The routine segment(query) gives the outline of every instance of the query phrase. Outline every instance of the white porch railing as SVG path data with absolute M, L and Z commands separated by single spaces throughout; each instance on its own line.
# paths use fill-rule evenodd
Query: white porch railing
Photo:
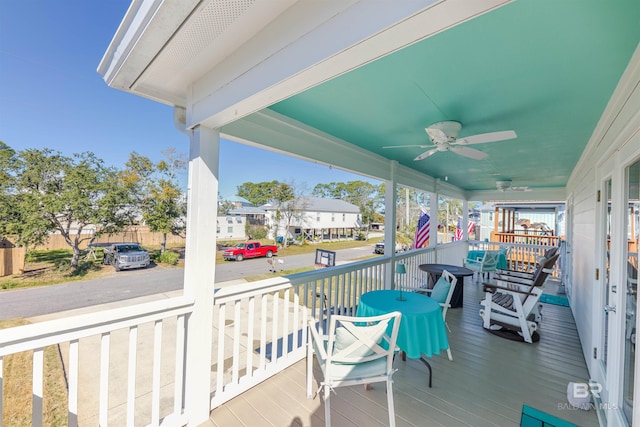
M 192 310 L 193 303 L 181 297 L 115 309 L 0 330 L 0 421 L 4 413 L 2 405 L 4 399 L 3 362 L 8 356 L 23 352 L 33 352 L 32 395 L 32 425 L 43 425 L 43 401 L 51 397 L 44 395 L 44 351 L 46 347 L 58 345 L 63 356 L 68 388 L 68 425 L 83 423 L 90 425 L 134 425 L 144 424 L 159 425 L 162 418 L 170 425 L 183 425 L 186 421 L 182 415 L 183 395 L 185 334 L 187 316 Z M 171 346 L 172 351 L 167 352 L 165 346 Z
M 497 250 L 501 247 L 505 247 L 509 248 L 509 253 L 507 263 L 509 269 L 523 271 L 531 271 L 535 266 L 536 260 L 543 255 L 545 251 L 551 248 L 551 246 L 545 245 L 536 245 L 517 243 L 505 243 L 477 241 L 469 241 L 469 250 Z M 555 264 L 551 276 L 558 280 L 562 280 L 562 264 L 566 256 L 565 246 L 561 240 L 559 261 Z
M 244 284 L 218 290 L 215 295 L 216 324 L 219 328 L 214 328 L 214 352 L 211 408 L 215 408 L 305 357 L 305 348 L 307 336 L 306 321 L 311 315 L 324 325 L 333 313 L 355 314 L 360 295 L 366 292 L 391 287 L 385 280 L 389 263 L 389 258 L 379 257 L 372 259 L 248 284 Z M 424 283 L 419 280 L 424 274 L 418 268 L 419 264 L 435 262 L 439 259 L 460 265 L 467 248 L 466 242 L 395 254 L 395 262 L 405 262 L 407 273 L 406 278 L 395 277 L 395 284 L 402 280 L 407 288 L 420 286 Z
M 360 295 L 369 291 L 391 287 L 387 280 L 396 269 L 389 258 L 379 257 L 368 260 L 282 277 L 217 289 L 214 298 L 214 320 L 211 326 L 189 324 L 189 315 L 193 309 L 193 302 L 181 297 L 18 327 L 0 331 L 0 417 L 2 412 L 2 364 L 6 357 L 19 352 L 33 351 L 33 425 L 42 424 L 43 380 L 43 350 L 46 346 L 59 345 L 63 356 L 68 382 L 68 412 L 70 425 L 81 423 L 107 425 L 183 425 L 189 420 L 184 411 L 185 333 L 213 333 L 212 372 L 202 373 L 211 377 L 211 409 L 218 406 L 305 357 L 305 348 L 307 337 L 306 323 L 309 316 L 315 316 L 323 325 L 333 313 L 355 313 Z M 424 273 L 418 269 L 419 264 L 435 262 L 460 265 L 467 252 L 467 242 L 457 242 L 436 247 L 394 254 L 394 262 L 404 262 L 407 273 L 404 278 L 394 276 L 394 281 L 409 289 L 424 285 Z

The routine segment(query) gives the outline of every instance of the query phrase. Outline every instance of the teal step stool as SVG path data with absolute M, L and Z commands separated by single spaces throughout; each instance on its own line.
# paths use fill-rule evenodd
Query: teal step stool
M 554 416 L 525 405 L 523 404 L 520 427 L 578 427 L 578 425 L 566 421 Z

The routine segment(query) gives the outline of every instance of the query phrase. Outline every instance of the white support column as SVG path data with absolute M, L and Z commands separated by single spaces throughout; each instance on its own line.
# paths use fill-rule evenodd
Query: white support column
M 462 218 L 463 236 L 463 240 L 467 240 L 469 239 L 468 230 L 468 222 L 469 218 L 468 213 L 468 202 L 465 198 L 462 201 Z
M 384 237 L 385 247 L 384 257 L 391 257 L 390 265 L 385 274 L 385 287 L 389 288 L 393 286 L 395 257 L 396 231 L 396 219 L 397 193 L 396 189 L 397 185 L 396 175 L 397 161 L 391 161 L 391 180 L 385 183 L 385 233 Z
M 194 310 L 188 321 L 185 382 L 185 409 L 189 426 L 197 426 L 208 420 L 210 411 L 210 382 L 211 372 L 213 311 L 216 245 L 216 230 L 219 152 L 220 139 L 218 131 L 199 126 L 193 132 L 190 138 L 190 154 L 188 184 L 188 201 L 184 291 L 185 295 L 193 297 L 195 301 Z
M 435 248 L 437 244 L 438 234 L 438 194 L 429 192 L 429 203 L 430 227 L 429 248 Z

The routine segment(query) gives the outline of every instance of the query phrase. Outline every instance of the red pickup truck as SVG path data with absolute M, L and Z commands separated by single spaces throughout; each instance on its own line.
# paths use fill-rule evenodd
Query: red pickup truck
M 254 241 L 250 241 L 248 242 L 240 243 L 235 247 L 224 250 L 223 257 L 226 260 L 232 260 L 241 261 L 246 258 L 266 257 L 270 258 L 277 253 L 277 246 L 273 245 L 261 245 L 260 242 Z

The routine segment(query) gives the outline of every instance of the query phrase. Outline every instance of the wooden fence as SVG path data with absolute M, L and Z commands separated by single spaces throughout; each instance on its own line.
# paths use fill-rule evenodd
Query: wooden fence
M 24 273 L 25 248 L 21 247 L 14 248 L 0 248 L 0 277 L 9 275 L 20 274 Z
M 121 233 L 109 235 L 102 235 L 94 241 L 94 244 L 105 245 L 110 243 L 133 242 L 139 243 L 144 247 L 160 247 L 162 240 L 162 233 L 156 232 L 151 232 L 147 226 L 132 227 Z M 34 248 L 34 249 L 39 250 L 71 249 L 61 234 L 51 234 L 45 243 Z M 171 234 L 167 234 L 167 246 L 185 245 L 185 239 Z M 87 239 L 84 243 L 80 245 L 80 249 L 86 249 L 91 235 L 87 234 Z M 76 235 L 72 235 L 71 238 L 74 239 Z

